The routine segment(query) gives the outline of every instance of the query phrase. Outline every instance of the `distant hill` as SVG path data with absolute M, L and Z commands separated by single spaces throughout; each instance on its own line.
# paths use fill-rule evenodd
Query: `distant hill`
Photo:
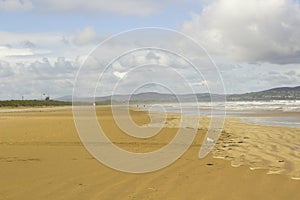
M 227 98 L 228 101 L 253 101 L 266 100 L 264 101 L 273 100 L 300 100 L 300 86 L 296 87 L 285 87 L 275 88 L 268 90 L 257 92 L 248 93 L 244 94 L 238 94 L 228 95 Z
M 212 96 L 208 93 L 190 94 L 182 94 L 178 95 L 170 94 L 157 93 L 153 92 L 149 92 L 145 93 L 142 93 L 130 95 L 119 95 L 100 97 L 95 97 L 95 101 L 99 104 L 103 104 L 105 101 L 106 103 L 111 101 L 118 102 L 125 102 L 129 100 L 133 103 L 138 102 L 190 102 L 194 102 L 195 100 L 202 101 L 210 101 L 211 97 Z M 75 101 L 82 102 L 92 102 L 94 98 L 75 98 Z M 67 98 L 60 98 L 60 100 L 68 101 L 72 101 L 72 98 L 68 96 Z M 214 98 L 218 98 L 223 96 L 222 95 L 214 95 Z
M 224 96 L 216 94 L 202 93 L 196 94 L 182 94 L 178 95 L 170 94 L 164 94 L 152 92 L 147 93 L 143 93 L 130 95 L 120 95 L 100 97 L 96 97 L 95 99 L 98 105 L 107 105 L 111 103 L 111 101 L 118 102 L 126 102 L 129 98 L 131 103 L 137 103 L 142 102 L 146 103 L 165 102 L 195 102 L 195 95 L 198 102 L 207 102 L 211 100 L 211 95 L 216 99 L 224 99 Z M 226 95 L 227 101 L 259 101 L 282 100 L 300 100 L 300 86 L 296 87 L 285 87 L 275 88 L 263 91 L 258 92 L 254 92 L 242 94 L 234 94 Z M 45 106 L 64 106 L 71 105 L 72 100 L 72 96 L 71 95 L 52 100 L 47 101 L 43 100 L 14 100 L 0 101 L 0 107 L 18 107 L 22 106 L 26 107 Z M 77 101 L 82 102 L 92 102 L 94 98 L 77 98 Z
M 123 102 L 129 99 L 132 102 L 175 102 L 179 101 L 186 102 L 195 102 L 195 94 L 184 94 L 178 95 L 170 94 L 166 94 L 151 92 L 147 93 L 143 93 L 130 95 L 114 95 L 113 97 L 109 96 L 101 97 L 96 97 L 95 99 L 98 104 L 109 104 L 110 101 Z M 300 100 L 300 86 L 296 87 L 287 87 L 275 88 L 268 90 L 258 92 L 254 92 L 242 94 L 232 94 L 226 95 L 227 101 L 259 101 L 282 100 Z M 211 94 L 207 93 L 197 93 L 196 96 L 198 101 L 206 102 L 211 100 Z M 72 101 L 72 96 L 64 96 L 66 97 L 59 98 L 59 100 L 66 101 Z M 92 101 L 94 98 L 82 98 L 78 101 Z M 222 99 L 224 96 L 216 94 L 212 94 L 214 98 L 218 98 Z

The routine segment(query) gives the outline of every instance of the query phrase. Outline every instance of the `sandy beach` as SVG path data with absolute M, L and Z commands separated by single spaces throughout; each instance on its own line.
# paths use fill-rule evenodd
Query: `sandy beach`
M 12 112 L 0 112 L 0 200 L 43 199 L 93 199 L 97 200 L 126 199 L 130 200 L 151 199 L 192 199 L 226 199 L 230 200 L 239 199 L 299 199 L 300 177 L 300 129 L 294 128 L 256 125 L 242 122 L 238 119 L 227 119 L 220 139 L 212 152 L 205 159 L 198 159 L 198 153 L 208 126 L 209 119 L 201 117 L 195 140 L 186 153 L 172 165 L 155 172 L 143 174 L 128 174 L 111 169 L 102 164 L 90 155 L 80 141 L 74 124 L 71 107 L 60 109 L 41 109 Z M 99 122 L 112 142 L 122 148 L 134 152 L 149 152 L 160 148 L 169 142 L 177 132 L 179 116 L 170 113 L 164 127 L 159 134 L 149 139 L 143 139 L 133 138 L 125 134 L 116 126 L 109 107 L 97 107 L 97 111 Z M 131 110 L 131 116 L 138 125 L 145 126 L 149 123 L 149 117 L 145 111 Z

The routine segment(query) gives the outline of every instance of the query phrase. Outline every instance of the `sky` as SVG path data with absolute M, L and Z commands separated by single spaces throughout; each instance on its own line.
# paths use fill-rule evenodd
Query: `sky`
M 78 70 L 87 65 L 91 54 L 98 48 L 100 43 L 108 38 L 121 32 L 133 29 L 147 27 L 157 27 L 174 30 L 194 39 L 206 51 L 217 67 L 219 73 L 215 73 L 215 68 L 208 73 L 206 64 L 195 61 L 196 65 L 199 65 L 200 75 L 186 62 L 179 57 L 163 51 L 156 51 L 143 50 L 126 55 L 113 63 L 105 75 L 103 82 L 97 85 L 96 96 L 109 95 L 115 84 L 121 84 L 115 89 L 119 93 L 126 93 L 147 91 L 185 93 L 191 92 L 187 88 L 191 85 L 194 92 L 206 92 L 209 87 L 214 88 L 214 76 L 221 76 L 226 93 L 241 93 L 264 90 L 276 87 L 288 86 L 292 87 L 300 85 L 300 2 L 295 0 L 249 0 L 245 1 L 235 0 L 112 0 L 108 1 L 100 0 L 0 0 L 0 99 L 37 99 L 44 98 L 44 93 L 52 98 L 57 98 L 72 94 Z M 136 48 L 135 43 L 157 41 L 159 38 L 148 38 L 143 40 L 138 36 L 130 44 L 120 40 L 118 44 L 105 45 L 105 51 L 97 55 L 101 59 L 123 49 Z M 180 51 L 183 40 L 175 40 L 171 37 L 166 39 L 160 38 L 164 44 L 169 43 L 168 47 L 175 51 Z M 92 73 L 101 74 L 105 68 L 100 63 Z M 183 53 L 187 55 L 197 54 L 193 48 L 187 48 Z M 191 56 L 196 59 L 204 55 L 200 54 Z M 91 83 L 91 87 L 96 87 L 95 83 Z M 134 70 L 136 66 L 143 66 Z M 85 81 L 90 82 L 88 77 Z

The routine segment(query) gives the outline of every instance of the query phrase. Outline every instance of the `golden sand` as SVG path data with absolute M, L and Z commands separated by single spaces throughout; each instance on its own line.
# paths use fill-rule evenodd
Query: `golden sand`
M 236 119 L 227 120 L 222 136 L 212 153 L 204 159 L 199 159 L 198 154 L 203 138 L 206 132 L 208 119 L 201 118 L 199 130 L 193 143 L 186 153 L 175 163 L 159 171 L 145 174 L 130 174 L 116 171 L 105 166 L 91 156 L 85 149 L 78 137 L 73 120 L 71 108 L 64 109 L 36 110 L 0 113 L 0 199 L 18 199 L 22 200 L 49 199 L 110 199 L 220 199 L 299 199 L 300 181 L 292 180 L 291 177 L 298 177 L 299 161 L 299 129 L 276 127 L 268 127 L 243 123 Z M 117 145 L 129 151 L 138 152 L 147 152 L 160 148 L 169 142 L 176 133 L 178 120 L 177 115 L 169 115 L 164 129 L 157 135 L 149 139 L 138 139 L 127 136 L 115 124 L 109 108 L 100 106 L 97 111 L 101 125 L 106 131 L 108 137 Z M 139 111 L 131 111 L 131 115 L 137 124 L 146 126 L 149 121 L 148 113 Z M 219 157 L 228 159 L 217 159 L 213 157 Z M 265 168 L 258 170 L 250 170 L 256 168 Z
M 238 119 L 226 119 L 222 133 L 213 151 L 213 158 L 220 158 L 230 160 L 233 167 L 237 167 L 242 165 L 249 166 L 250 170 L 261 169 L 266 169 L 268 174 L 284 174 L 295 180 L 300 180 L 300 129 L 298 128 L 271 126 L 265 126 L 247 123 L 243 122 Z M 166 127 L 178 127 L 180 117 L 174 114 L 173 118 L 166 123 Z M 199 128 L 206 131 L 209 127 L 209 119 L 202 117 L 199 123 Z

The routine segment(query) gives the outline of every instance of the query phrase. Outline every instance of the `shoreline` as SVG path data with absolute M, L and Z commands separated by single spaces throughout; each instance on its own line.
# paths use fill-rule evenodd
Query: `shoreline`
M 251 170 L 257 170 L 262 169 L 267 170 L 266 174 L 280 174 L 289 177 L 294 180 L 300 180 L 300 127 L 280 126 L 268 125 L 244 121 L 244 118 L 237 118 L 225 118 L 225 123 L 221 134 L 212 152 L 214 158 L 219 159 L 223 159 L 231 162 L 232 167 L 246 166 Z M 180 116 L 184 116 L 184 118 L 195 118 L 200 120 L 198 129 L 208 130 L 210 118 L 206 116 L 193 116 L 171 112 L 167 112 L 166 115 L 173 120 L 167 119 L 164 125 L 167 128 L 189 128 L 187 127 L 180 127 L 179 122 Z M 238 134 L 238 127 L 247 127 L 248 131 L 243 130 Z M 144 109 L 133 108 L 133 110 L 143 112 L 149 112 L 148 110 Z M 164 115 L 158 111 L 151 112 L 156 113 L 158 117 Z M 267 138 L 259 132 L 269 132 Z M 290 143 L 297 138 L 298 143 Z M 284 136 L 285 133 L 290 133 L 294 133 Z M 265 141 L 266 145 L 262 143 L 261 140 Z M 266 115 L 270 115 L 272 113 L 267 113 Z M 278 149 L 282 149 L 284 151 L 279 151 Z M 293 156 L 289 154 L 298 154 Z M 151 126 L 155 127 L 156 123 Z M 271 132 L 275 132 L 273 136 Z M 255 156 L 256 160 L 252 160 Z M 274 152 L 270 151 L 271 148 Z M 273 112 L 277 114 L 279 112 Z M 233 128 L 236 131 L 232 131 Z M 254 131 L 250 129 L 256 129 Z M 251 155 L 251 158 L 247 158 Z

